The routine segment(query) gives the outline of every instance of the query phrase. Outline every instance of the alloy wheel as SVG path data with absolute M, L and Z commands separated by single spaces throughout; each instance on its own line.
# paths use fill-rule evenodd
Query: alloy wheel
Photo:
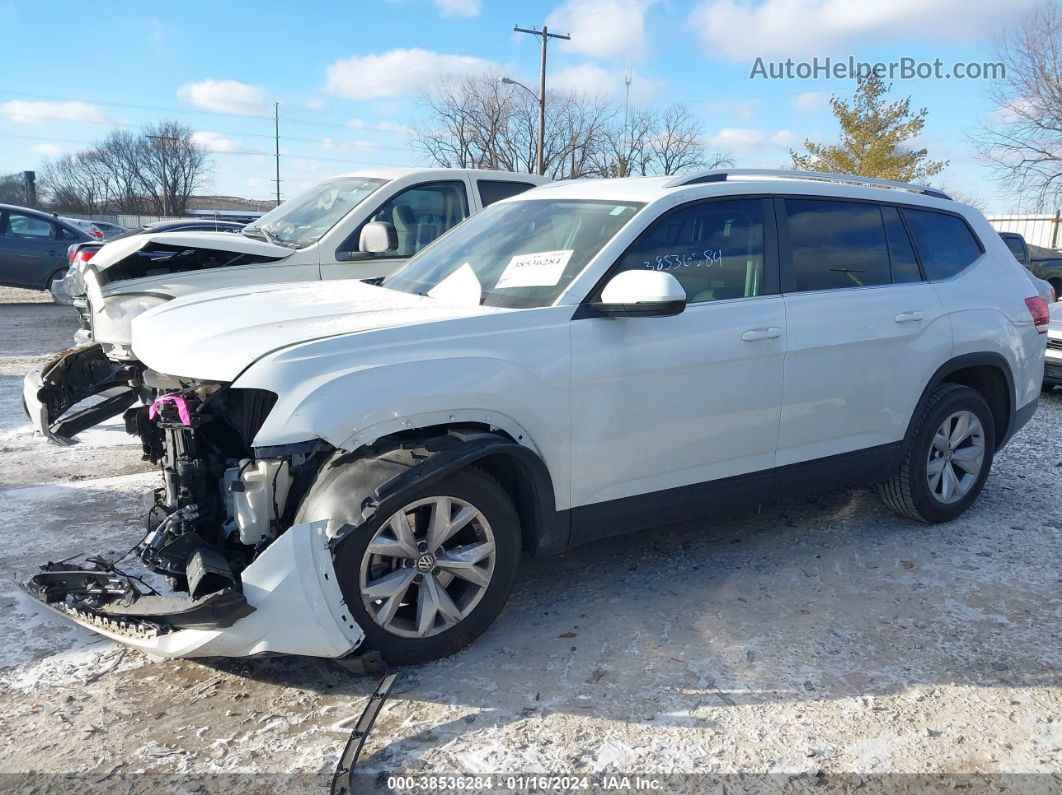
M 926 476 L 930 492 L 937 501 L 946 504 L 957 502 L 967 495 L 976 483 L 984 465 L 986 449 L 984 428 L 974 412 L 962 410 L 948 416 L 934 434 L 927 461 Z
M 375 623 L 389 633 L 405 638 L 424 638 L 439 634 L 455 626 L 473 611 L 488 588 L 495 569 L 496 551 L 493 532 L 484 515 L 470 503 L 454 497 L 436 496 L 415 501 L 398 510 L 376 530 L 364 553 L 359 572 L 359 589 L 364 607 Z

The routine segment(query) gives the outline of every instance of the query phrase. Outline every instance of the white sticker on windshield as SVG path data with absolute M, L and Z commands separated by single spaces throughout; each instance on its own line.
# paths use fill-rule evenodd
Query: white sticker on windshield
M 558 283 L 574 250 L 559 250 L 512 256 L 494 289 L 501 289 L 515 287 L 554 286 Z
M 482 287 L 472 267 L 466 262 L 428 291 L 427 296 L 460 305 L 480 305 L 482 297 Z

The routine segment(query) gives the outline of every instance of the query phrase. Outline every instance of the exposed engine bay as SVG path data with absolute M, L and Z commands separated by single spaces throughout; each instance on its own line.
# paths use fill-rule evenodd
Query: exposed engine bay
M 144 384 L 159 391 L 152 403 L 125 411 L 126 430 L 140 439 L 144 459 L 160 466 L 165 484 L 150 495 L 143 538 L 121 557 L 93 556 L 79 563 L 65 561 L 47 564 L 23 586 L 35 598 L 79 622 L 123 640 L 152 641 L 144 650 L 187 656 L 189 638 L 165 643 L 165 637 L 179 630 L 200 630 L 192 642 L 206 641 L 201 653 L 255 654 L 254 643 L 244 649 L 238 633 L 211 647 L 215 635 L 263 608 L 263 601 L 282 605 L 285 612 L 315 610 L 325 624 L 324 656 L 340 656 L 360 642 L 360 630 L 343 612 L 335 577 L 319 576 L 332 563 L 323 528 L 312 524 L 291 527 L 298 504 L 333 449 L 322 441 L 276 448 L 257 458 L 251 444 L 277 397 L 264 390 L 234 389 L 225 384 L 174 385 L 174 380 L 146 371 Z M 252 641 L 266 631 L 251 620 Z M 281 535 L 287 548 L 267 553 Z M 271 641 L 258 651 L 284 652 Z M 326 621 L 329 612 L 344 627 L 334 628 Z M 284 578 L 292 581 L 285 595 Z

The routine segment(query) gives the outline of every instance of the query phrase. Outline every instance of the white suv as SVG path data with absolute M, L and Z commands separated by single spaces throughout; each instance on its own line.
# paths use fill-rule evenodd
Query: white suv
M 905 517 L 930 523 L 955 519 L 977 499 L 998 449 L 1034 414 L 1044 369 L 1047 304 L 981 213 L 929 188 L 833 175 L 781 172 L 712 171 L 691 176 L 555 183 L 498 203 L 439 239 L 378 287 L 353 281 L 200 293 L 153 309 L 135 320 L 133 346 L 160 398 L 126 418 L 165 477 L 136 556 L 152 570 L 169 576 L 180 593 L 156 596 L 104 563 L 48 565 L 27 584 L 36 597 L 102 632 L 158 654 L 178 656 L 290 653 L 336 657 L 371 648 L 393 663 L 424 661 L 457 651 L 497 617 L 513 585 L 521 550 L 549 555 L 593 539 L 690 518 L 737 511 L 780 497 L 858 483 L 877 484 L 886 503 Z

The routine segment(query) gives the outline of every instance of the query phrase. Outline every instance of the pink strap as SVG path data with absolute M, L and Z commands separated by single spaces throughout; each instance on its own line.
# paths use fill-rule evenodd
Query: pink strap
M 176 406 L 179 418 L 182 423 L 187 426 L 191 426 L 191 416 L 185 398 L 178 395 L 164 395 L 155 399 L 149 408 L 149 419 L 154 419 L 160 414 L 162 405 L 166 403 L 172 403 Z

